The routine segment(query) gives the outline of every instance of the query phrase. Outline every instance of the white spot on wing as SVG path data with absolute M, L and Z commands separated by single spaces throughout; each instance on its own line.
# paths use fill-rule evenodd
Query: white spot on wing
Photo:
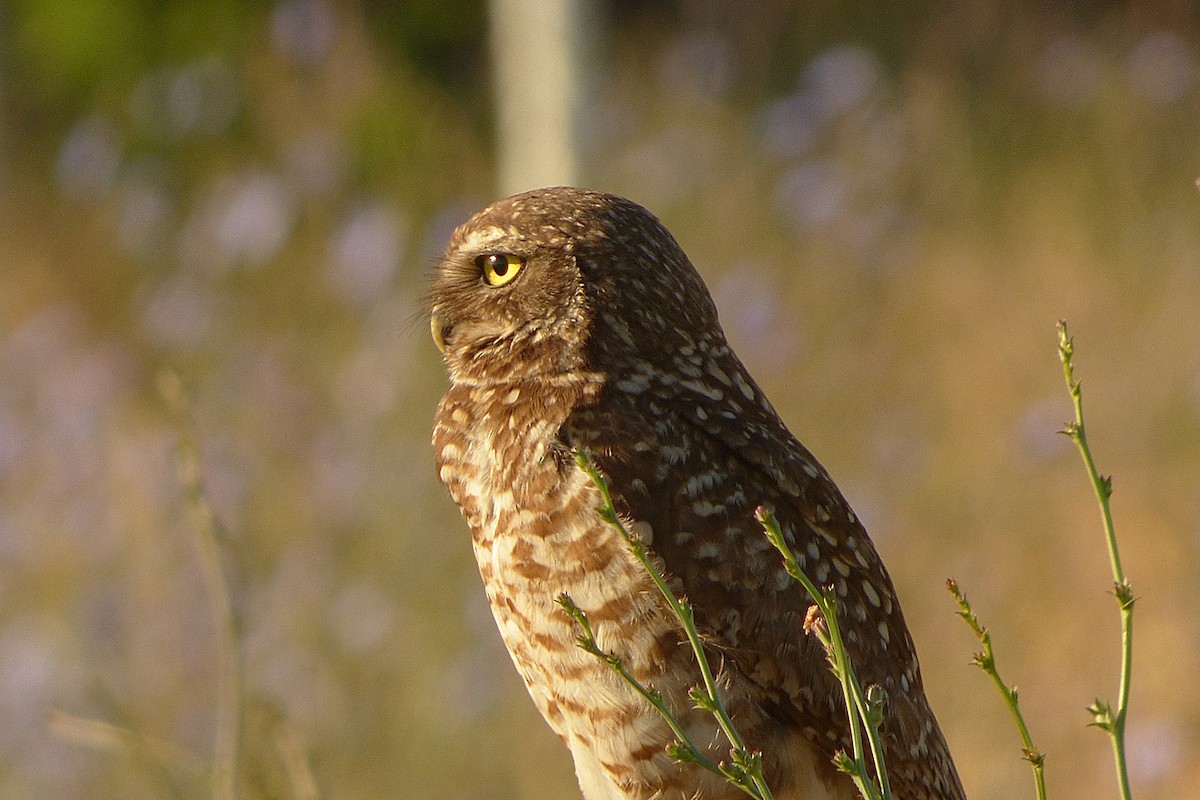
M 753 401 L 755 398 L 755 394 L 753 389 L 745 380 L 740 373 L 735 373 L 733 379 L 737 387 L 748 400 Z
M 663 445 L 660 452 L 666 462 L 673 465 L 681 463 L 685 460 L 688 451 L 685 447 L 674 445 Z
M 695 392 L 715 401 L 720 401 L 723 397 L 723 393 L 719 388 L 707 385 L 695 380 L 683 380 L 680 385 Z

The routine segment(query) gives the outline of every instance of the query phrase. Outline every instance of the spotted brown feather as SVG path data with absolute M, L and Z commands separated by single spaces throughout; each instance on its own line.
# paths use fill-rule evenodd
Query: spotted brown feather
M 710 295 L 676 241 L 648 211 L 620 197 L 557 187 L 518 195 L 488 207 L 455 231 L 432 284 L 432 324 L 450 373 L 450 386 L 438 409 L 433 438 L 439 473 L 466 517 L 487 595 L 505 643 L 538 708 L 571 750 L 586 800 L 720 799 L 740 797 L 739 791 L 694 766 L 675 764 L 665 751 L 673 735 L 657 712 L 595 659 L 575 648 L 572 622 L 553 600 L 566 591 L 591 619 L 600 647 L 620 653 L 632 675 L 661 692 L 690 734 L 717 761 L 728 754 L 710 716 L 694 709 L 686 694 L 697 678 L 681 630 L 617 534 L 595 514 L 598 492 L 568 457 L 572 448 L 587 447 L 607 476 L 619 509 L 644 538 L 676 588 L 692 600 L 731 713 L 750 746 L 763 750 L 766 776 L 777 799 L 852 798 L 855 788 L 829 764 L 833 751 L 849 747 L 842 698 L 816 641 L 802 632 L 808 596 L 787 576 L 752 514 L 760 503 L 774 510 L 802 568 L 817 582 L 835 587 L 848 650 L 863 684 L 878 684 L 888 692 L 883 734 L 895 796 L 904 800 L 955 800 L 964 796 L 946 744 L 925 698 L 916 655 L 890 579 L 866 532 L 824 469 L 789 432 L 724 339 Z M 477 262 L 488 255 L 512 255 L 521 272 L 499 287 L 485 284 Z

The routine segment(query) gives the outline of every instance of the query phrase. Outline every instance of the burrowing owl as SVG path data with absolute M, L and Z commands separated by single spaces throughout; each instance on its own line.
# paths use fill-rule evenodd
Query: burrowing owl
M 810 600 L 785 572 L 752 514 L 759 504 L 774 510 L 801 566 L 816 583 L 835 586 L 849 651 L 863 685 L 877 684 L 887 691 L 884 741 L 895 795 L 906 800 L 964 796 L 946 744 L 925 697 L 918 662 L 890 578 L 863 527 L 826 472 L 785 426 L 727 343 L 704 283 L 674 238 L 648 210 L 620 197 L 571 188 L 552 188 L 517 195 L 486 208 L 455 230 L 432 284 L 432 331 L 448 366 L 450 386 L 437 411 L 433 440 L 439 473 L 470 527 L 477 561 L 499 630 L 539 711 L 570 749 L 586 800 L 720 800 L 744 796 L 697 766 L 675 764 L 665 750 L 674 736 L 655 710 L 594 657 L 576 648 L 574 624 L 554 601 L 564 591 L 590 616 L 600 646 L 623 656 L 635 677 L 661 691 L 695 741 L 716 761 L 729 755 L 710 715 L 694 710 L 686 692 L 699 678 L 678 624 L 616 532 L 597 515 L 599 493 L 571 458 L 574 447 L 590 451 L 609 480 L 619 511 L 646 541 L 676 589 L 693 602 L 733 718 L 750 746 L 762 750 L 767 779 L 779 800 L 854 797 L 853 785 L 829 763 L 834 750 L 849 748 L 842 697 L 816 641 L 801 630 Z

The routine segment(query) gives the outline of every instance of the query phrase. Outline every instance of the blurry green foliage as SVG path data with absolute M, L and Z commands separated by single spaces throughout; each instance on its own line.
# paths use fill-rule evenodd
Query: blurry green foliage
M 485 0 L 408 0 L 398 3 L 381 0 L 365 0 L 364 11 L 373 21 L 372 32 L 385 48 L 395 50 L 409 63 L 419 70 L 457 88 L 465 100 L 475 93 L 487 72 L 487 10 Z
M 145 42 L 147 25 L 136 0 L 56 0 L 22 2 L 18 0 L 10 6 L 9 15 L 13 25 L 17 59 L 31 83 L 24 87 L 34 97 L 79 100 L 96 86 L 97 78 L 132 77 L 145 66 Z

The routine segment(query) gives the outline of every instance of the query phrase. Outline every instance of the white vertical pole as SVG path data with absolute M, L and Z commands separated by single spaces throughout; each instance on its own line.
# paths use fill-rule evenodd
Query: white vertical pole
M 498 153 L 498 189 L 504 195 L 548 185 L 574 185 L 580 181 L 579 133 L 585 108 L 586 74 L 593 33 L 585 29 L 596 19 L 590 7 L 595 0 L 490 0 L 490 32 Z

